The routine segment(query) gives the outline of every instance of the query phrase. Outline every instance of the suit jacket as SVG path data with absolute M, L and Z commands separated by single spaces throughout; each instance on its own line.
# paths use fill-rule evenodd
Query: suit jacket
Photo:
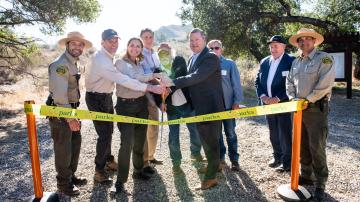
M 221 79 L 221 71 L 219 58 L 213 53 L 209 52 L 209 48 L 205 47 L 198 57 L 195 62 L 190 68 L 187 75 L 179 77 L 173 80 L 176 87 L 171 90 L 173 90 L 188 87 L 189 95 L 191 101 L 195 111 L 195 115 L 199 115 L 217 112 L 224 111 L 223 93 Z
M 289 99 L 286 93 L 286 78 L 290 70 L 292 63 L 295 58 L 295 57 L 291 56 L 286 53 L 285 52 L 278 66 L 276 71 L 271 85 L 271 89 L 272 97 L 278 97 L 280 100 L 280 102 L 285 102 L 289 100 Z M 267 82 L 270 66 L 270 56 L 267 57 L 261 60 L 260 64 L 260 68 L 255 82 L 256 92 L 259 99 L 261 95 L 264 94 L 268 97 Z

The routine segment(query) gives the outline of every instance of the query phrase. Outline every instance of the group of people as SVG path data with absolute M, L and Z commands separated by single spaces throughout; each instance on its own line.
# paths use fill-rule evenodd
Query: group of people
M 170 75 L 165 74 L 157 53 L 153 48 L 154 32 L 147 28 L 140 31 L 140 36 L 129 39 L 125 53 L 120 59 L 115 59 L 120 38 L 115 30 L 111 29 L 104 30 L 101 37 L 101 49 L 92 56 L 90 66 L 85 69 L 86 104 L 89 110 L 113 114 L 115 108 L 116 114 L 138 118 L 159 120 L 159 110 L 167 113 L 169 120 L 192 116 L 239 109 L 243 100 L 243 96 L 239 71 L 234 61 L 224 57 L 222 42 L 218 40 L 212 40 L 207 43 L 207 38 L 203 30 L 195 27 L 189 34 L 189 43 L 192 54 L 188 62 L 181 56 L 174 56 Z M 295 58 L 284 52 L 287 44 L 284 38 L 278 35 L 272 37 L 268 42 L 271 56 L 262 59 L 255 85 L 260 104 L 264 105 L 301 99 L 306 99 L 309 103 L 304 111 L 301 152 L 301 169 L 300 184 L 316 184 L 315 197 L 322 199 L 328 174 L 325 150 L 327 131 L 327 122 L 328 104 L 334 79 L 333 59 L 326 53 L 316 50 L 315 46 L 322 42 L 323 37 L 313 30 L 304 28 L 290 38 L 289 42 L 301 50 L 301 55 Z M 100 183 L 112 183 L 109 172 L 117 172 L 117 178 L 110 191 L 116 194 L 125 191 L 124 186 L 128 178 L 130 165 L 130 157 L 132 153 L 133 171 L 132 178 L 142 180 L 149 180 L 155 172 L 154 165 L 163 164 L 154 157 L 158 139 L 159 127 L 152 125 L 117 123 L 120 134 L 121 144 L 118 153 L 117 163 L 111 149 L 111 144 L 114 122 L 93 121 L 98 137 L 96 147 L 94 181 Z M 233 171 L 240 171 L 237 136 L 235 132 L 235 119 L 186 124 L 189 131 L 191 158 L 195 161 L 207 161 L 207 167 L 201 168 L 197 171 L 206 174 L 198 189 L 208 189 L 218 184 L 216 175 L 225 165 L 226 148 L 223 140 L 222 125 L 225 133 L 231 167 Z M 61 107 L 78 108 L 80 96 L 79 85 L 79 58 L 85 49 L 93 46 L 80 32 L 70 32 L 67 36 L 59 41 L 59 45 L 66 48 L 65 52 L 49 65 L 49 89 L 50 93 L 47 104 Z M 81 140 L 81 122 L 77 119 L 50 117 L 49 120 L 54 147 L 57 186 L 59 191 L 67 195 L 74 196 L 80 193 L 77 187 L 88 182 L 85 178 L 75 175 L 79 159 Z M 266 116 L 269 126 L 271 143 L 274 151 L 269 166 L 280 172 L 289 171 L 291 163 L 292 122 L 290 113 Z M 168 145 L 175 175 L 181 172 L 181 154 L 179 138 L 179 125 L 169 125 L 169 138 Z M 170 51 L 171 47 L 167 44 L 161 44 L 159 49 Z M 114 89 L 117 99 L 115 107 L 112 99 Z M 206 159 L 199 153 L 203 147 Z

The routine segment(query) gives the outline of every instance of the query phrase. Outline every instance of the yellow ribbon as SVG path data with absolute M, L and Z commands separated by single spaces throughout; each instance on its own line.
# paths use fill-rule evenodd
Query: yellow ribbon
M 208 114 L 184 118 L 162 122 L 152 120 L 118 115 L 84 110 L 59 107 L 43 105 L 29 104 L 24 104 L 24 109 L 26 114 L 32 114 L 38 116 L 44 116 L 66 118 L 75 118 L 83 120 L 92 120 L 103 121 L 118 122 L 127 123 L 157 125 L 164 125 L 179 124 L 201 122 L 212 121 L 236 118 L 243 118 L 248 117 L 265 115 L 282 113 L 298 111 L 302 110 L 305 101 L 301 100 L 299 101 L 295 101 L 268 105 L 244 108 L 239 109 Z

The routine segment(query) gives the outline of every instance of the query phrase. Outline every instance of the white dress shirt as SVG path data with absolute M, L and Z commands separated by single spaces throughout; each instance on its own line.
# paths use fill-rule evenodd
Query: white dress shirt
M 284 52 L 281 56 L 276 59 L 272 56 L 270 58 L 270 66 L 268 75 L 267 80 L 267 88 L 268 96 L 270 97 L 274 97 L 272 96 L 271 87 L 272 83 L 276 72 L 279 64 L 284 54 Z

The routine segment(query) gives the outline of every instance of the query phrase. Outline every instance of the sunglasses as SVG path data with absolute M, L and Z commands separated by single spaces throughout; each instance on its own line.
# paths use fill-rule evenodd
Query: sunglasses
M 221 49 L 221 47 L 210 47 L 211 50 L 217 50 Z

